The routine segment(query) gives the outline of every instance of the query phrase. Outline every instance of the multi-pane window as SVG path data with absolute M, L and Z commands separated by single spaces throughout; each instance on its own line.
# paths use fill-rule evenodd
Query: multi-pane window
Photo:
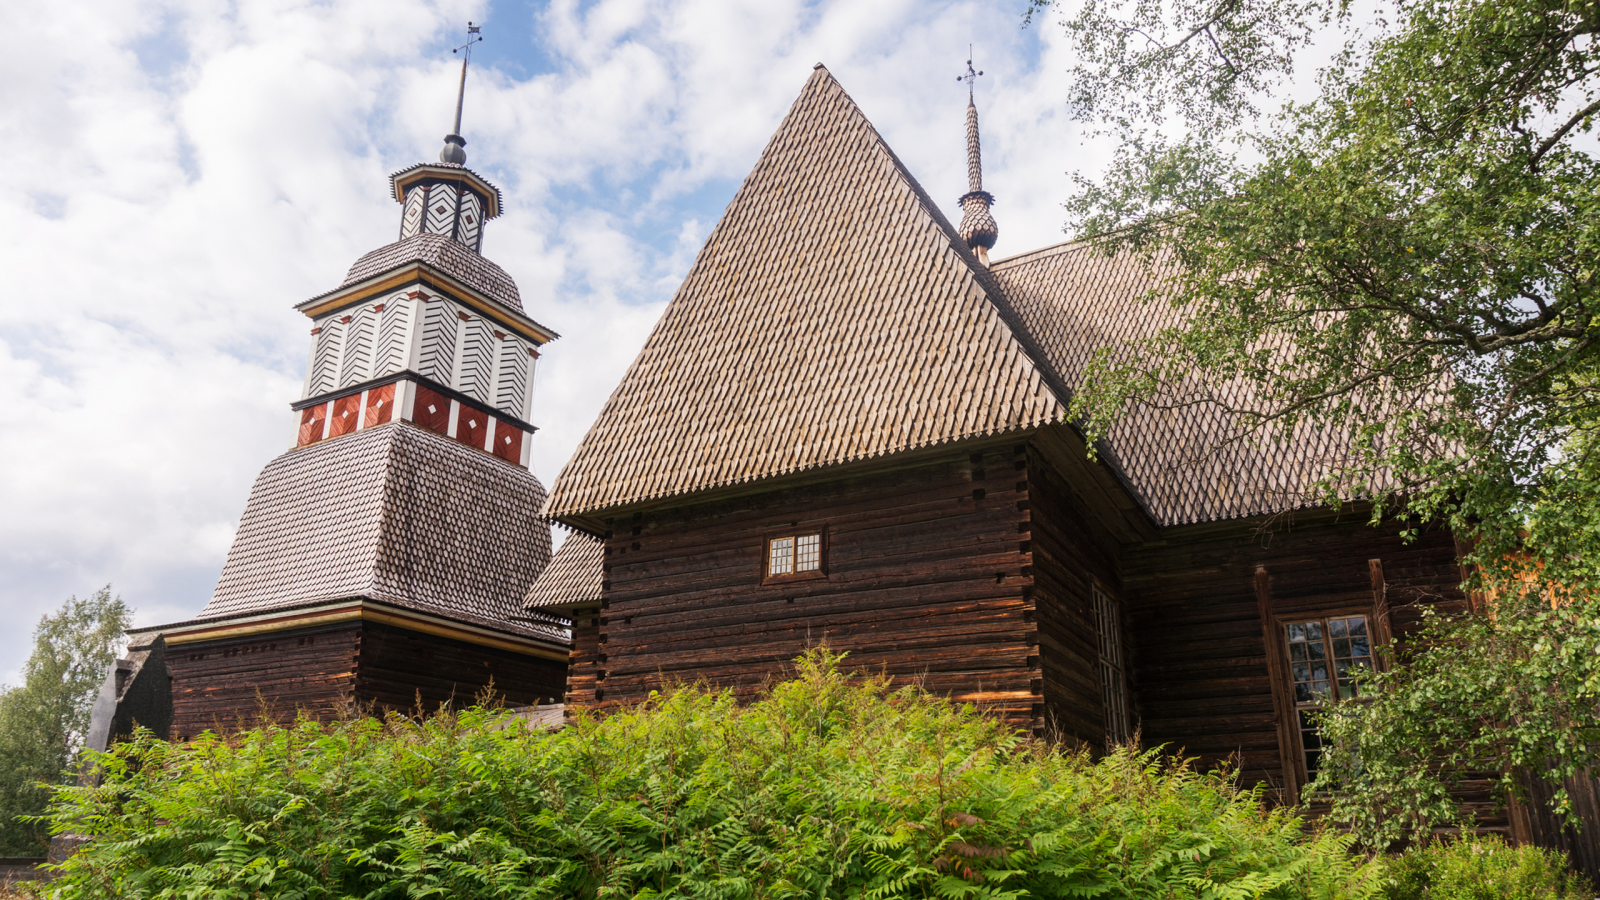
M 1097 586 L 1092 591 L 1098 633 L 1100 678 L 1105 721 L 1106 740 L 1108 745 L 1125 742 L 1132 736 L 1122 638 L 1120 603 Z
M 820 572 L 822 567 L 822 542 L 820 533 L 811 533 L 770 538 L 767 543 L 767 559 L 766 572 L 767 576 L 797 575 Z
M 1305 768 L 1308 777 L 1316 775 L 1322 751 L 1321 736 L 1310 712 L 1323 703 L 1355 698 L 1357 691 L 1354 672 L 1373 668 L 1370 635 L 1366 616 L 1354 615 L 1286 623 L 1285 628 L 1294 698 Z

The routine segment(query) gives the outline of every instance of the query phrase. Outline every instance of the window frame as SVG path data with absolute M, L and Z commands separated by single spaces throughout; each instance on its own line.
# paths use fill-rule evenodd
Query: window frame
M 1286 626 L 1320 620 L 1326 626 L 1327 620 L 1357 616 L 1365 617 L 1367 624 L 1368 649 L 1375 672 L 1386 668 L 1380 653 L 1381 641 L 1387 641 L 1387 621 L 1379 621 L 1383 611 L 1369 603 L 1364 605 L 1353 605 L 1316 609 L 1304 609 L 1291 612 L 1274 611 L 1273 619 L 1276 641 L 1275 652 L 1281 664 L 1280 685 L 1275 686 L 1287 701 L 1287 712 L 1290 717 L 1289 731 L 1292 736 L 1293 764 L 1297 781 L 1296 792 L 1312 781 L 1306 763 L 1306 752 L 1299 716 L 1303 708 L 1294 698 L 1293 660 L 1289 650 Z M 1330 681 L 1336 679 L 1331 655 L 1328 659 Z M 1336 689 L 1330 692 L 1336 704 L 1344 701 L 1338 698 Z M 1350 700 L 1359 702 L 1358 696 Z
M 1091 612 L 1095 620 L 1097 664 L 1096 671 L 1101 689 L 1102 712 L 1105 742 L 1108 748 L 1131 740 L 1137 731 L 1132 688 L 1129 677 L 1128 643 L 1126 639 L 1125 616 L 1121 598 L 1096 579 L 1091 582 Z M 1117 674 L 1120 685 L 1120 709 L 1123 733 L 1113 735 L 1114 720 L 1112 698 L 1106 696 L 1107 683 L 1106 672 L 1108 668 Z M 1114 640 L 1108 640 L 1101 623 L 1108 617 L 1102 610 L 1099 597 L 1104 597 L 1115 627 Z M 1119 659 L 1112 661 L 1105 657 L 1104 648 L 1113 644 Z
M 826 526 L 817 525 L 802 527 L 796 526 L 770 530 L 763 534 L 761 548 L 761 584 L 768 584 L 803 581 L 824 580 L 828 577 L 829 536 Z M 796 552 L 799 538 L 812 535 L 818 536 L 819 565 L 817 569 L 801 572 L 795 571 L 779 574 L 770 574 L 771 550 L 773 541 L 792 537 L 796 542 Z

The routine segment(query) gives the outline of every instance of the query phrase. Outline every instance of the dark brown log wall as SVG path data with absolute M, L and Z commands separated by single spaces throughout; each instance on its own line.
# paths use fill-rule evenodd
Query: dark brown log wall
M 1030 447 L 1025 459 L 1017 459 L 1026 469 L 1029 490 L 1031 551 L 1033 555 L 1033 597 L 1037 622 L 1048 733 L 1061 739 L 1085 743 L 1097 749 L 1105 746 L 1105 724 L 1099 680 L 1098 634 L 1091 593 L 1096 579 L 1112 595 L 1121 594 L 1115 547 L 1109 544 L 1103 529 L 1097 528 L 1062 476 L 1037 447 Z
M 1198 758 L 1202 766 L 1233 758 L 1246 785 L 1264 782 L 1279 790 L 1286 784 L 1258 595 L 1257 571 L 1265 572 L 1262 586 L 1274 612 L 1279 616 L 1315 615 L 1340 610 L 1371 610 L 1374 604 L 1372 559 L 1380 560 L 1392 632 L 1401 642 L 1417 626 L 1423 605 L 1438 604 L 1455 611 L 1464 605 L 1454 540 L 1443 530 L 1427 530 L 1413 543 L 1405 543 L 1394 528 L 1369 528 L 1364 515 L 1314 512 L 1283 517 L 1275 522 L 1246 521 L 1169 529 L 1160 538 L 1125 551 L 1122 568 L 1124 596 L 1134 648 L 1135 680 L 1145 746 L 1164 744 Z M 1476 803 L 1487 802 L 1478 792 L 1471 799 Z
M 567 679 L 565 701 L 570 705 L 582 697 L 584 702 L 593 703 L 596 680 L 600 664 L 600 648 L 599 639 L 601 610 L 584 610 L 574 613 L 572 632 L 573 648 L 571 653 Z
M 263 714 L 279 722 L 291 721 L 300 707 L 318 716 L 329 716 L 353 708 L 355 663 L 360 640 L 360 623 L 348 622 L 291 632 L 169 646 L 165 658 L 172 680 L 173 717 L 172 734 L 175 740 L 191 739 L 207 729 L 227 731 L 256 722 Z
M 1568 793 L 1569 802 L 1582 821 L 1582 829 L 1574 829 L 1550 810 L 1555 788 L 1542 779 L 1524 771 L 1520 777 L 1528 793 L 1527 798 L 1513 803 L 1511 810 L 1511 832 L 1514 840 L 1558 850 L 1566 854 L 1572 867 L 1582 872 L 1592 881 L 1600 883 L 1600 820 L 1600 779 L 1593 777 L 1577 777 L 1564 779 L 1562 786 Z
M 322 720 L 365 710 L 416 710 L 419 694 L 424 711 L 434 711 L 444 702 L 467 706 L 492 679 L 496 694 L 509 705 L 530 705 L 560 697 L 566 675 L 565 663 L 374 623 L 348 622 L 240 638 L 177 645 L 167 649 L 166 661 L 172 677 L 173 739 L 190 739 L 207 729 L 232 730 L 269 718 L 285 724 L 303 710 Z
M 492 684 L 497 699 L 513 707 L 556 701 L 562 696 L 567 664 L 524 654 L 367 622 L 362 631 L 357 662 L 355 695 L 360 704 L 375 704 L 381 709 L 416 710 L 419 696 L 423 712 L 432 712 L 447 703 L 457 708 L 471 705 L 482 690 Z
M 576 668 L 571 700 L 604 708 L 641 699 L 671 681 L 706 680 L 750 696 L 809 646 L 823 643 L 850 654 L 849 665 L 923 683 L 928 690 L 995 710 L 1016 724 L 1034 728 L 1042 717 L 1034 626 L 1027 618 L 1026 472 L 1015 468 L 1015 446 L 962 447 L 896 469 L 839 476 L 832 481 L 694 505 L 646 510 L 635 520 L 613 520 L 606 544 L 606 607 L 599 614 L 597 668 L 593 691 Z M 762 584 L 766 537 L 779 530 L 826 528 L 827 578 Z M 589 639 L 579 623 L 578 646 Z

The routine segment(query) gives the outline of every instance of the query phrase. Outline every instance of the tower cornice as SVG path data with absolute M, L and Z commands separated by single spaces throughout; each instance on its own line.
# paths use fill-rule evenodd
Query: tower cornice
M 407 284 L 421 284 L 446 294 L 509 330 L 540 345 L 558 338 L 559 334 L 501 302 L 469 286 L 445 272 L 424 262 L 414 261 L 301 302 L 294 307 L 308 317 L 315 319 L 387 294 Z
M 393 196 L 396 201 L 403 204 L 409 188 L 420 183 L 432 181 L 453 183 L 472 189 L 484 199 L 487 205 L 484 215 L 485 222 L 501 215 L 503 203 L 503 196 L 499 188 L 463 166 L 441 163 L 419 163 L 394 173 L 390 177 Z

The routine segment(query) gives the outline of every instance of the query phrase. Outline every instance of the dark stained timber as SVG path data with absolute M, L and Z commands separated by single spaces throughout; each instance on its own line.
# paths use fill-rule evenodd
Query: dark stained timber
M 1026 473 L 1014 469 L 1014 445 L 966 447 L 897 468 L 714 502 L 642 511 L 638 521 L 615 519 L 605 549 L 606 606 L 596 615 L 579 615 L 568 695 L 572 702 L 604 708 L 640 700 L 672 683 L 698 681 L 734 688 L 744 698 L 783 673 L 794 657 L 818 643 L 849 654 L 847 664 L 986 708 L 1025 728 L 1043 724 L 1038 642 L 1027 596 L 1032 558 L 1025 526 Z M 779 533 L 803 534 L 808 529 L 826 528 L 822 571 L 805 580 L 764 579 L 767 539 Z
M 567 667 L 556 661 L 375 623 L 356 621 L 249 636 L 176 645 L 167 649 L 167 665 L 172 677 L 175 740 L 191 739 L 206 730 L 229 731 L 268 720 L 286 724 L 302 713 L 325 720 L 353 714 L 397 710 L 431 712 L 443 705 L 466 706 L 492 685 L 496 700 L 512 706 L 533 705 L 560 697 Z

